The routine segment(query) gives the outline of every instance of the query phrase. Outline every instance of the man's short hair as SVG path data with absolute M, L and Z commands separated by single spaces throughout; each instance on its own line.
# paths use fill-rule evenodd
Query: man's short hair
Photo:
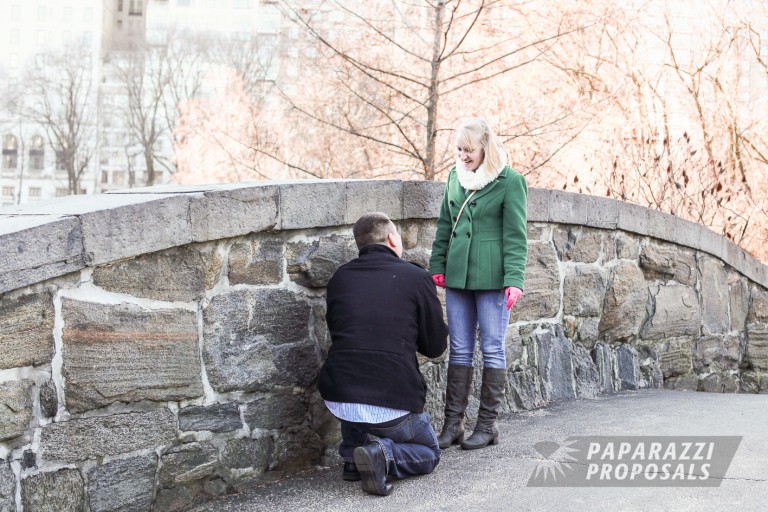
M 353 233 L 358 250 L 368 245 L 375 244 L 386 244 L 387 236 L 395 230 L 394 225 L 387 215 L 381 212 L 372 212 L 364 215 L 358 219 L 353 228 Z

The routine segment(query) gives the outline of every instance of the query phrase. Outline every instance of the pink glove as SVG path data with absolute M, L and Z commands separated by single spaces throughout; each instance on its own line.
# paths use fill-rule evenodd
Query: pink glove
M 446 287 L 445 282 L 445 275 L 443 274 L 436 274 L 431 276 L 436 286 L 443 288 L 445 288 Z
M 508 311 L 514 306 L 518 299 L 522 296 L 523 292 L 522 290 L 514 286 L 510 286 L 505 289 L 506 305 Z

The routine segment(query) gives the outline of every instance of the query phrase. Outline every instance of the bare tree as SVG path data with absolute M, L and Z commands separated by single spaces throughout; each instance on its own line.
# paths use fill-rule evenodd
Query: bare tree
M 338 131 L 337 138 L 346 137 L 349 147 L 363 145 L 387 163 L 391 175 L 412 175 L 416 166 L 420 177 L 430 180 L 439 178 L 453 159 L 452 142 L 448 135 L 459 118 L 490 111 L 499 131 L 510 140 L 523 131 L 532 132 L 549 125 L 549 145 L 537 159 L 544 160 L 563 143 L 572 140 L 574 127 L 564 127 L 562 121 L 573 114 L 568 110 L 526 117 L 515 102 L 514 77 L 524 81 L 524 71 L 535 68 L 534 63 L 548 68 L 544 58 L 565 36 L 588 28 L 578 23 L 565 27 L 554 20 L 540 19 L 536 30 L 515 30 L 512 23 L 531 15 L 531 6 L 503 0 L 437 0 L 420 3 L 390 2 L 371 4 L 337 0 L 308 4 L 302 1 L 280 0 L 283 11 L 317 43 L 309 49 L 315 54 L 304 75 L 312 77 L 308 86 L 296 94 L 284 93 L 290 105 L 309 121 Z M 349 172 L 354 172 L 364 162 L 356 158 Z M 518 108 L 517 116 L 502 114 Z M 528 170 L 535 168 L 536 163 L 526 162 Z M 554 125 L 561 132 L 554 136 Z
M 23 120 L 36 124 L 42 127 L 50 144 L 57 153 L 57 165 L 63 165 L 68 175 L 68 189 L 70 194 L 79 194 L 81 190 L 81 180 L 94 154 L 95 146 L 95 115 L 93 98 L 95 82 L 90 64 L 92 56 L 90 50 L 82 46 L 74 45 L 59 53 L 52 53 L 45 56 L 46 63 L 39 62 L 27 72 L 24 80 L 25 88 L 19 107 L 20 114 Z

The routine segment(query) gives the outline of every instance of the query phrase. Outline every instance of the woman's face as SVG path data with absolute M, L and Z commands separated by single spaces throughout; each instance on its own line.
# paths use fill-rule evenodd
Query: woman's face
M 457 156 L 459 160 L 463 162 L 467 170 L 474 172 L 482 163 L 484 158 L 484 153 L 479 138 L 471 137 L 472 145 L 474 149 L 470 151 L 469 147 L 464 147 L 461 142 L 457 141 Z

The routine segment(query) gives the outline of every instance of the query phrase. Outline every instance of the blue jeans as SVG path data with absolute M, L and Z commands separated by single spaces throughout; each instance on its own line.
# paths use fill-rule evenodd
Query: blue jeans
M 407 415 L 388 422 L 377 424 L 359 423 L 340 420 L 342 437 L 339 453 L 344 460 L 354 462 L 353 453 L 355 448 L 375 442 L 379 444 L 384 453 L 387 464 L 387 474 L 400 479 L 410 476 L 431 473 L 439 462 L 441 453 L 434 431 L 431 426 L 429 416 L 425 413 L 411 413 Z M 369 433 L 378 438 L 374 440 L 369 438 Z
M 472 366 L 476 340 L 477 325 L 479 324 L 483 367 L 506 369 L 505 337 L 511 313 L 507 310 L 504 290 L 481 291 L 446 288 L 446 308 L 450 339 L 450 350 L 449 363 L 455 365 Z

